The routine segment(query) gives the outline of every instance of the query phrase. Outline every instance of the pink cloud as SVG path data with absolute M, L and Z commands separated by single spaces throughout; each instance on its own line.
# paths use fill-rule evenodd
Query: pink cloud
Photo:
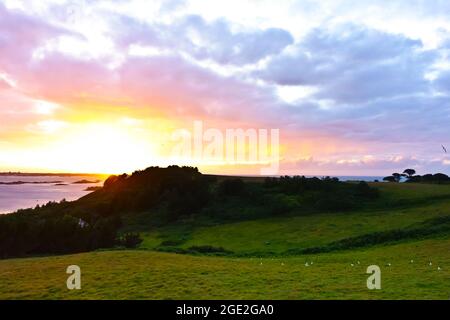
M 29 62 L 34 48 L 42 44 L 49 39 L 58 35 L 69 32 L 51 25 L 39 19 L 25 14 L 17 10 L 8 10 L 0 2 L 0 28 L 1 32 L 0 39 L 0 69 L 6 70 L 8 73 L 16 70 Z

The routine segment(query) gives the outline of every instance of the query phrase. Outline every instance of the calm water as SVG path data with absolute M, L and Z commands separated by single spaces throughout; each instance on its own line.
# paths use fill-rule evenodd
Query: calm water
M 338 177 L 340 181 L 359 181 L 374 182 L 378 180 L 379 182 L 383 182 L 383 178 L 385 177 L 379 176 L 336 176 Z
M 11 212 L 21 208 L 27 208 L 34 207 L 38 204 L 42 205 L 50 201 L 59 201 L 63 199 L 69 200 L 75 200 L 89 193 L 83 190 L 90 186 L 100 186 L 103 182 L 84 184 L 74 184 L 74 182 L 82 180 L 94 181 L 101 179 L 93 176 L 58 176 L 54 175 L 48 176 L 18 176 L 0 175 L 0 182 L 13 182 L 17 181 L 30 182 L 53 182 L 44 184 L 24 184 L 8 185 L 0 184 L 0 214 Z M 56 180 L 59 183 L 66 185 L 57 185 Z

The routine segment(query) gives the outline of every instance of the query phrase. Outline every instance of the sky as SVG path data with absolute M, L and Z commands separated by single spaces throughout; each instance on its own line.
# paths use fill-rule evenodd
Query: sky
M 214 128 L 222 132 L 229 128 L 280 129 L 279 174 L 334 175 L 385 175 L 413 167 L 421 174 L 432 172 L 450 173 L 450 159 L 441 146 L 450 146 L 450 2 L 441 0 L 354 1 L 342 0 L 303 1 L 211 0 L 124 1 L 85 0 L 77 1 L 56 0 L 38 1 L 0 0 L 0 171 L 75 172 L 121 173 L 156 165 L 175 164 L 171 155 L 173 132 L 183 128 L 191 131 L 194 121 L 202 121 L 205 128 Z M 257 165 L 250 163 L 209 163 L 200 157 L 186 161 L 209 173 L 252 174 L 258 171 Z

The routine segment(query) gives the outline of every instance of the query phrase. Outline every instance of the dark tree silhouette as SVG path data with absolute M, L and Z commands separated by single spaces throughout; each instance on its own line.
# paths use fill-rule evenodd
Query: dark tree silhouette
M 410 178 L 416 174 L 416 171 L 413 169 L 406 169 L 402 172 L 407 175 L 408 178 Z
M 434 174 L 433 177 L 434 182 L 435 182 L 439 184 L 441 183 L 445 183 L 450 181 L 450 179 L 446 174 L 440 173 L 436 173 L 438 174 Z
M 395 181 L 396 182 L 400 182 L 401 180 L 401 179 L 404 175 L 397 173 L 393 173 L 392 176 L 394 177 Z
M 392 182 L 397 182 L 394 176 L 386 176 L 388 177 L 384 177 L 383 180 L 383 181 Z
M 406 175 L 407 174 L 394 173 L 390 176 L 388 176 L 382 179 L 384 180 L 382 181 L 393 182 L 399 183 L 401 181 L 402 177 L 405 177 Z

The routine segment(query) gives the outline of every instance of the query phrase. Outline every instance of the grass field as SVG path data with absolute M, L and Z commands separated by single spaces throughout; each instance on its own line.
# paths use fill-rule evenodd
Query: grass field
M 391 204 L 392 209 L 378 205 L 358 211 L 284 216 L 229 223 L 213 224 L 203 223 L 196 226 L 195 221 L 187 221 L 168 227 L 142 231 L 144 241 L 138 250 L 121 250 L 101 251 L 71 255 L 0 260 L 0 299 L 450 299 L 450 234 L 441 234 L 422 239 L 417 239 L 328 253 L 304 255 L 284 255 L 285 250 L 325 245 L 333 241 L 374 232 L 410 227 L 436 217 L 450 216 L 450 185 L 376 184 L 382 193 L 379 203 Z M 234 252 L 227 256 L 188 255 L 153 251 L 163 242 L 168 240 L 176 241 L 175 248 L 188 248 L 195 245 L 207 245 L 224 248 Z M 80 266 L 82 273 L 82 289 L 70 291 L 66 288 L 66 267 L 73 264 Z M 382 290 L 368 290 L 366 286 L 366 267 L 374 264 L 381 267 Z
M 273 259 L 205 257 L 143 251 L 106 251 L 63 256 L 0 261 L 0 299 L 212 299 L 448 299 L 450 295 L 450 239 L 440 239 L 415 242 L 348 252 Z M 82 289 L 70 291 L 66 288 L 66 267 L 72 264 L 80 265 L 82 273 Z M 375 263 L 381 267 L 382 290 L 368 290 L 366 286 L 366 267 Z M 310 264 L 307 268 L 305 262 Z

